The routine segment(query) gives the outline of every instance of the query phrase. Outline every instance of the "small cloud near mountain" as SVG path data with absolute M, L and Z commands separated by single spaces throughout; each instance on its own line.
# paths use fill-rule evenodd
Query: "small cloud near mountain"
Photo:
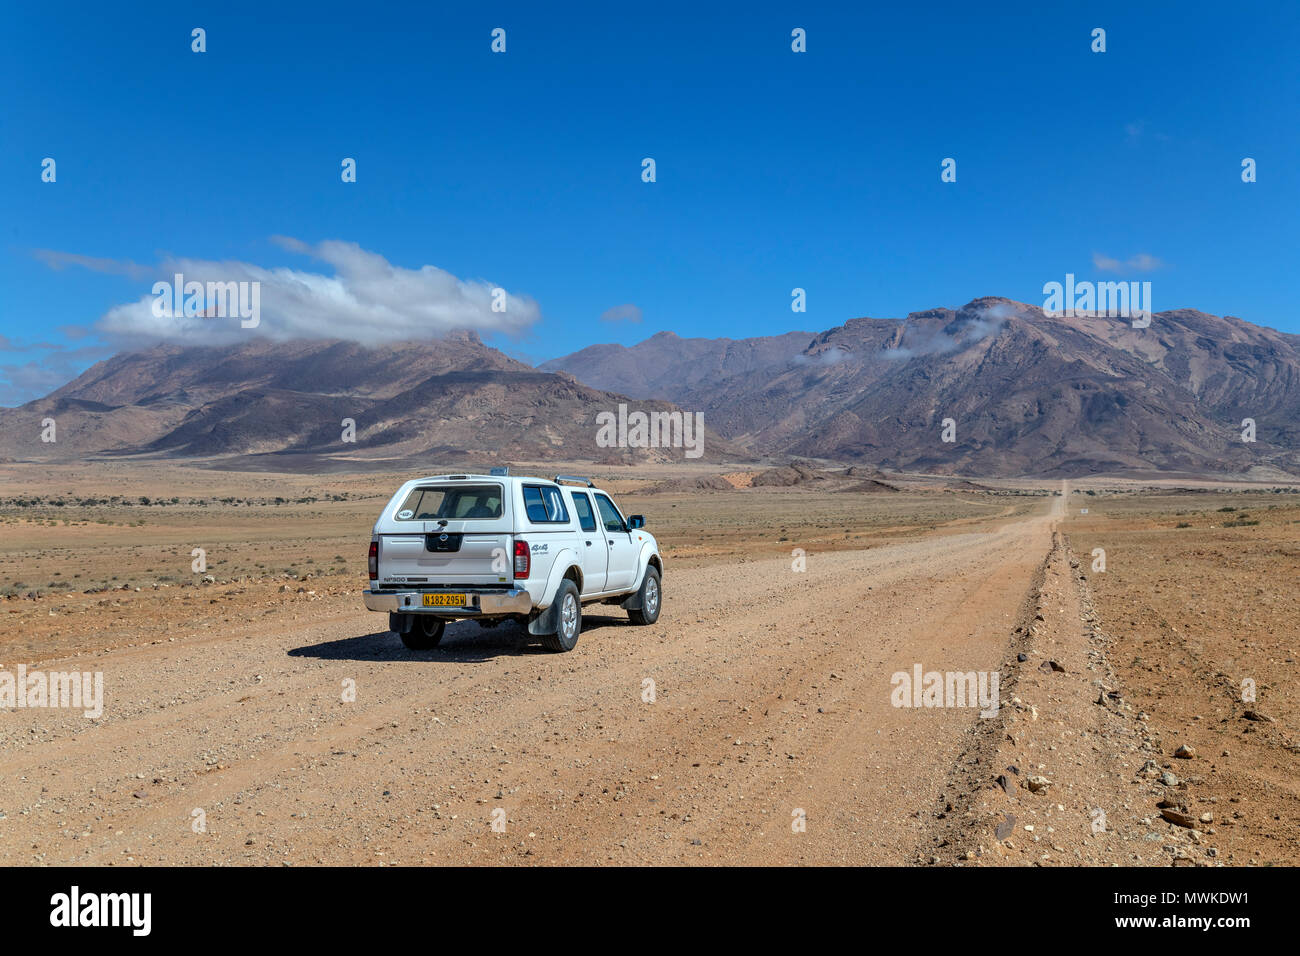
M 1125 261 L 1112 258 L 1100 253 L 1094 253 L 1092 259 L 1093 265 L 1098 271 L 1118 273 L 1142 273 L 1154 271 L 1162 267 L 1164 263 L 1156 257 L 1145 253 L 1140 253 L 1131 257 Z
M 832 347 L 823 351 L 812 353 L 798 353 L 793 356 L 793 361 L 797 364 L 819 366 L 833 366 L 847 359 L 851 353 L 838 347 Z
M 641 323 L 643 316 L 643 312 L 638 306 L 628 303 L 611 308 L 602 313 L 601 320 L 607 322 L 620 322 Z
M 941 328 L 910 325 L 907 319 L 903 320 L 899 344 L 882 350 L 881 357 L 891 360 L 909 360 L 916 357 L 943 354 L 974 345 L 999 332 L 1006 320 L 1017 314 L 1016 308 L 1004 301 L 990 304 L 973 306 L 961 321 L 956 320 Z

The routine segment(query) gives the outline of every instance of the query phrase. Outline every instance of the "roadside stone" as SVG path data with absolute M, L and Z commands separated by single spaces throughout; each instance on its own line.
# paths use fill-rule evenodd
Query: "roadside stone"
M 1169 822 L 1181 827 L 1189 829 L 1195 829 L 1197 822 L 1196 818 L 1184 811 L 1174 808 L 1163 808 L 1161 812 L 1162 817 Z

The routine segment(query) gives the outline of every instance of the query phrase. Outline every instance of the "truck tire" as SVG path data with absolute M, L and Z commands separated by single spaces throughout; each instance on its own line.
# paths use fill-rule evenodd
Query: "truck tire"
M 390 617 L 390 628 L 394 630 L 408 649 L 420 651 L 436 648 L 440 643 L 444 634 L 446 621 L 428 614 L 397 615 L 393 613 Z M 407 629 L 400 629 L 404 623 Z
M 657 569 L 652 565 L 648 565 L 638 594 L 640 609 L 629 610 L 629 618 L 632 623 L 638 625 L 651 625 L 657 621 L 661 610 L 662 600 L 661 578 Z
M 557 591 L 555 599 L 556 613 L 556 633 L 540 635 L 541 642 L 546 649 L 555 652 L 566 652 L 572 650 L 578 641 L 582 620 L 582 611 L 578 588 L 572 580 L 564 578 Z

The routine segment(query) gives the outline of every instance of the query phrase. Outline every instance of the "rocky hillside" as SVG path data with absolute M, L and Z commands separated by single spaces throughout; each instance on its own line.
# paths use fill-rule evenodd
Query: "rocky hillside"
M 1148 329 L 1133 329 L 1126 319 L 1098 317 L 1050 318 L 1037 307 L 998 298 L 982 298 L 957 309 L 932 309 L 899 319 L 858 318 L 814 336 L 809 344 L 754 375 L 752 367 L 722 368 L 711 378 L 663 372 L 661 397 L 704 412 L 710 427 L 759 454 L 790 454 L 868 463 L 894 469 L 976 474 L 1060 476 L 1155 471 L 1267 476 L 1300 468 L 1300 338 L 1237 320 L 1186 310 L 1157 313 Z M 582 374 L 578 354 L 547 364 Z M 1258 441 L 1243 443 L 1241 421 L 1255 419 Z M 944 419 L 952 419 L 954 442 L 943 442 Z M 635 356 L 654 339 L 625 351 Z
M 580 459 L 607 462 L 683 459 L 683 448 L 617 449 L 598 446 L 597 414 L 616 411 L 628 398 L 583 385 L 567 374 L 540 372 L 484 345 L 474 333 L 458 333 L 444 340 L 370 348 L 342 341 L 276 342 L 261 340 L 226 348 L 165 346 L 119 355 L 98 364 L 49 396 L 15 409 L 0 410 L 0 455 L 22 459 L 72 459 L 98 455 L 202 458 L 261 457 L 265 467 L 316 466 L 321 455 L 340 460 Z M 721 460 L 744 455 L 743 451 L 706 430 L 702 460 Z M 668 401 L 639 401 L 632 407 L 648 411 L 673 411 Z M 56 442 L 41 442 L 42 422 L 51 417 L 56 423 Z M 354 441 L 344 441 L 345 420 L 354 421 Z

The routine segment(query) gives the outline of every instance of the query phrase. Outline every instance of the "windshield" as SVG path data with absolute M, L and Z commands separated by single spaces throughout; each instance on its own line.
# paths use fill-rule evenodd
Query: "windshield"
M 395 515 L 396 520 L 418 521 L 444 519 L 470 520 L 499 518 L 502 513 L 502 490 L 500 485 L 456 485 L 454 486 L 418 487 L 412 491 L 398 509 Z

